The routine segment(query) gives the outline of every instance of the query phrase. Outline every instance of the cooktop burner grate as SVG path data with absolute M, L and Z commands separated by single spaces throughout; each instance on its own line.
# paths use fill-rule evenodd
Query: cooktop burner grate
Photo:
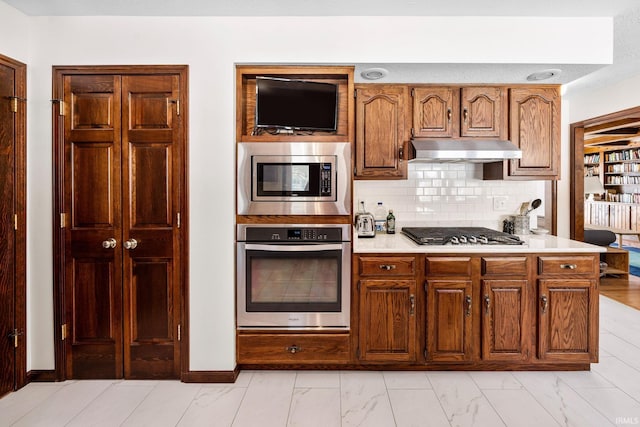
M 520 245 L 525 243 L 518 236 L 486 228 L 482 227 L 403 227 L 401 232 L 417 243 L 423 245 L 443 245 L 450 244 L 454 245 L 463 244 L 498 245 Z

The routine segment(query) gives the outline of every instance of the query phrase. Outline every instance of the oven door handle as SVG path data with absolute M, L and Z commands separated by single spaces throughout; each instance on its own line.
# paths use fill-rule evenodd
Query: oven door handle
M 343 244 L 321 244 L 297 245 L 267 244 L 269 245 L 261 244 L 245 244 L 245 250 L 256 250 L 278 252 L 305 252 L 316 251 L 339 250 L 343 249 Z

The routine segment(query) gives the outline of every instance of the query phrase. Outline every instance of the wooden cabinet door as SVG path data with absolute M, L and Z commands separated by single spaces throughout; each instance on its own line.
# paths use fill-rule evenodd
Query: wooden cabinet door
M 427 280 L 426 286 L 427 292 L 427 311 L 426 315 L 427 323 L 427 360 L 435 362 L 460 362 L 473 360 L 473 338 L 472 334 L 473 320 L 473 307 L 472 280 Z
M 68 218 L 64 224 L 65 270 L 65 316 L 68 333 L 66 348 L 66 378 L 179 378 L 179 349 L 177 331 L 181 305 L 179 290 L 179 238 L 176 217 L 179 204 L 180 138 L 175 101 L 179 96 L 177 75 L 132 75 L 64 75 L 64 103 L 70 106 L 64 118 L 64 205 Z
M 460 112 L 460 93 L 459 88 L 447 87 L 418 87 L 412 89 L 413 117 L 413 137 L 453 137 L 459 135 Z
M 508 127 L 508 108 L 507 89 L 500 87 L 463 87 L 461 91 L 461 121 L 460 136 L 465 137 L 481 137 L 507 139 Z
M 498 361 L 513 360 L 527 360 L 530 355 L 530 340 L 529 333 L 531 326 L 530 312 L 528 303 L 527 288 L 528 281 L 521 279 L 482 280 L 482 306 L 481 310 L 482 326 L 482 360 Z
M 578 362 L 596 362 L 598 355 L 598 334 L 597 301 L 598 296 L 594 279 L 539 279 L 538 312 L 539 331 L 538 340 L 538 356 L 540 360 L 547 361 Z
M 416 280 L 368 279 L 359 281 L 360 302 L 359 321 L 359 357 L 361 361 L 406 362 L 416 361 Z
M 176 378 L 179 373 L 179 355 L 178 328 L 180 316 L 179 271 L 179 231 L 176 223 L 179 210 L 179 187 L 180 127 L 174 102 L 179 98 L 179 77 L 175 75 L 156 76 L 122 76 L 122 83 L 122 176 L 123 274 L 124 318 L 124 373 L 126 378 Z
M 522 158 L 509 161 L 508 173 L 510 177 L 529 177 L 533 179 L 560 179 L 560 98 L 557 88 L 512 88 L 510 95 L 510 140 L 522 150 Z
M 121 378 L 123 374 L 122 317 L 122 280 L 121 151 L 121 77 L 112 75 L 64 76 L 64 99 L 70 107 L 64 117 L 64 205 L 67 210 L 61 224 L 64 228 L 66 319 L 67 337 L 65 341 L 67 379 L 98 378 Z
M 357 85 L 356 90 L 356 168 L 355 173 L 356 177 L 402 178 L 406 176 L 407 167 L 405 146 L 407 142 L 410 116 L 407 108 L 408 98 L 408 87 L 399 85 Z

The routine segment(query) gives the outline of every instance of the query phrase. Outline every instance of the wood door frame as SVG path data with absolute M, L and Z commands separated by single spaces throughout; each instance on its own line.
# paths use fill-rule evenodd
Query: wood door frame
M 52 70 L 53 90 L 52 126 L 53 152 L 53 209 L 52 213 L 53 235 L 53 270 L 54 322 L 55 380 L 64 381 L 66 377 L 65 361 L 66 357 L 62 326 L 65 322 L 64 262 L 64 232 L 61 226 L 60 214 L 64 205 L 64 123 L 61 119 L 65 107 L 62 103 L 63 95 L 63 81 L 65 75 L 96 75 L 100 74 L 137 75 L 159 75 L 176 74 L 180 76 L 180 106 L 182 146 L 179 155 L 181 173 L 179 177 L 179 201 L 181 216 L 179 231 L 181 265 L 179 266 L 181 278 L 180 289 L 181 304 L 180 379 L 185 378 L 189 372 L 189 307 L 188 303 L 189 291 L 189 258 L 188 169 L 188 65 L 131 65 L 109 66 L 54 66 Z
M 24 333 L 19 338 L 22 342 L 16 351 L 15 358 L 15 390 L 27 384 L 26 344 L 27 340 L 26 303 L 26 249 L 27 229 L 26 174 L 26 129 L 27 113 L 26 104 L 27 96 L 26 73 L 26 64 L 0 54 L 0 64 L 15 70 L 15 95 L 18 99 L 17 106 L 17 112 L 15 116 L 15 168 L 16 172 L 15 183 L 15 193 L 17 222 L 18 226 L 15 235 L 15 328 Z
M 570 164 L 571 168 L 570 179 L 570 217 L 574 220 L 570 222 L 570 238 L 576 240 L 583 241 L 584 237 L 584 158 L 584 128 L 592 126 L 599 125 L 618 120 L 640 116 L 640 106 L 639 106 L 599 116 L 571 124 L 570 127 L 570 143 L 572 148 L 570 156 Z

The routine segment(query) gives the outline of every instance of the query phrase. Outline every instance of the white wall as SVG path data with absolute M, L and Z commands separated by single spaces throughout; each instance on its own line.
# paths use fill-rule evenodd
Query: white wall
M 51 200 L 51 69 L 52 65 L 131 64 L 188 64 L 190 68 L 189 185 L 190 209 L 190 370 L 232 370 L 235 366 L 234 318 L 234 123 L 234 63 L 335 63 L 376 62 L 403 63 L 421 62 L 554 63 L 606 63 L 611 61 L 612 43 L 611 20 L 606 18 L 443 18 L 405 17 L 284 17 L 254 18 L 37 17 L 28 19 L 32 29 L 27 58 L 30 76 L 28 129 L 29 255 L 29 293 L 38 297 L 29 301 L 31 323 L 29 339 L 30 369 L 50 369 L 54 368 L 52 311 Z M 18 54 L 25 46 L 8 43 L 1 32 L 0 52 Z M 1 13 L 8 7 L 0 1 L 0 28 L 11 23 L 16 13 Z

